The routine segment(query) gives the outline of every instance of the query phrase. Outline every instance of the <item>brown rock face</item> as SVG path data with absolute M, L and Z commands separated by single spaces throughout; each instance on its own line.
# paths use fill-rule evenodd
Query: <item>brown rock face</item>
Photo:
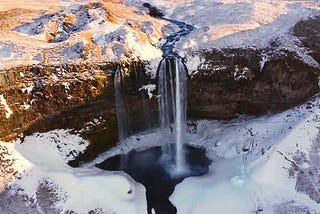
M 0 121 L 1 125 L 0 132 L 0 139 L 7 140 L 16 136 L 28 128 L 31 124 L 53 115 L 56 115 L 62 112 L 84 104 L 104 94 L 108 98 L 112 93 L 112 98 L 108 99 L 112 105 L 113 91 L 109 90 L 114 86 L 109 84 L 111 76 L 106 70 L 113 69 L 115 65 L 109 64 L 94 65 L 86 64 L 80 65 L 48 66 L 23 66 L 6 70 L 0 71 L 0 93 L 6 101 L 7 107 L 1 103 L 0 108 Z M 13 112 L 9 117 L 8 113 L 8 108 Z
M 304 63 L 300 60 L 290 53 L 283 53 L 275 57 L 271 58 L 262 66 L 260 65 L 261 57 L 260 51 L 250 50 L 224 50 L 222 51 L 203 52 L 202 54 L 205 59 L 205 64 L 201 65 L 198 73 L 191 78 L 188 83 L 188 110 L 191 115 L 198 117 L 231 118 L 241 114 L 249 114 L 254 115 L 263 114 L 272 111 L 279 111 L 287 109 L 304 101 L 319 90 L 317 83 L 320 70 Z

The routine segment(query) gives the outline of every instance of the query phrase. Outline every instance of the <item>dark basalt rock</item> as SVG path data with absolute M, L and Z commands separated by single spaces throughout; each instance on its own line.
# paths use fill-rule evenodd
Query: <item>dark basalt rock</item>
M 153 6 L 148 3 L 143 3 L 143 6 L 149 9 L 149 15 L 153 17 L 158 17 L 160 18 L 164 16 L 164 14 L 157 8 Z
M 296 57 L 293 53 L 285 52 L 270 54 L 268 61 L 261 67 L 260 63 L 262 55 L 268 50 L 257 50 L 228 49 L 224 50 L 202 51 L 201 56 L 205 59 L 205 63 L 199 67 L 199 72 L 193 76 L 188 81 L 188 112 L 192 115 L 198 117 L 231 118 L 241 114 L 246 114 L 257 115 L 284 110 L 301 103 L 306 100 L 319 91 L 318 84 L 318 77 L 320 74 L 320 69 L 308 65 Z
M 317 16 L 317 17 L 306 20 L 301 21 L 295 25 L 294 29 L 293 30 L 293 34 L 299 38 L 302 43 L 304 47 L 309 48 L 307 49 L 311 52 L 309 53 L 319 64 L 320 62 L 320 16 Z

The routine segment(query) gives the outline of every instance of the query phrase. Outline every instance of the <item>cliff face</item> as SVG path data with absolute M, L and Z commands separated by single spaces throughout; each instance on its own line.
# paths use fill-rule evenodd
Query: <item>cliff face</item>
M 227 48 L 210 50 L 206 49 L 188 54 L 186 59 L 190 59 L 192 65 L 192 58 L 198 58 L 198 65 L 191 75 L 188 85 L 189 100 L 188 101 L 190 114 L 195 116 L 223 118 L 230 118 L 240 114 L 263 114 L 269 112 L 280 111 L 289 108 L 302 102 L 319 92 L 320 60 L 319 53 L 320 29 L 319 27 L 320 17 L 317 16 L 306 20 L 298 22 L 291 30 L 291 35 L 295 37 L 296 43 L 295 48 L 284 48 L 282 43 L 277 41 L 272 42 L 268 48 L 259 49 Z
M 2 99 L 0 111 L 0 117 L 1 127 L 0 134 L 1 138 L 8 139 L 16 136 L 27 128 L 32 124 L 40 120 L 84 104 L 102 95 L 109 96 L 110 105 L 112 105 L 113 95 L 110 99 L 110 84 L 111 74 L 108 73 L 108 69 L 112 69 L 115 67 L 111 64 L 91 65 L 86 64 L 80 65 L 71 65 L 61 66 L 41 66 L 37 65 L 31 66 L 23 66 L 1 71 L 0 77 L 1 81 L 0 88 Z
M 30 132 L 55 128 L 76 128 L 80 131 L 87 122 L 102 116 L 103 123 L 110 124 L 110 132 L 116 132 L 113 75 L 117 64 L 126 64 L 135 61 L 143 62 L 145 69 L 126 68 L 126 112 L 132 132 L 142 129 L 145 118 L 144 107 L 139 100 L 147 97 L 139 90 L 144 84 L 156 83 L 155 75 L 157 66 L 161 58 L 160 46 L 166 36 L 178 31 L 178 27 L 168 21 L 148 15 L 149 11 L 140 1 L 114 1 L 91 3 L 74 3 L 56 3 L 48 8 L 0 8 L 0 31 L 4 36 L 0 38 L 0 138 L 6 140 L 14 138 L 23 132 Z M 250 114 L 257 115 L 286 109 L 305 101 L 318 92 L 319 62 L 319 22 L 320 18 L 316 16 L 319 5 L 298 5 L 280 1 L 280 4 L 264 5 L 249 2 L 240 5 L 219 3 L 212 6 L 218 15 L 225 11 L 232 11 L 226 21 L 215 16 L 210 19 L 203 18 L 211 11 L 203 10 L 198 16 L 183 16 L 183 20 L 196 26 L 194 31 L 177 43 L 176 51 L 185 59 L 190 73 L 188 81 L 188 112 L 190 116 L 197 117 L 231 118 L 241 114 Z M 164 15 L 179 19 L 178 12 L 183 10 L 190 11 L 193 5 L 177 5 L 167 14 L 167 8 L 160 6 Z M 254 9 L 261 12 L 263 7 L 271 13 L 271 17 L 259 17 L 254 13 L 240 19 L 233 19 Z M 147 118 L 156 118 L 156 100 L 155 95 L 151 100 L 145 99 L 152 112 Z M 219 31 L 213 34 L 215 27 L 228 25 L 231 32 Z M 145 80 L 137 85 L 136 77 L 138 72 L 143 73 Z M 297 19 L 289 19 L 298 11 L 304 11 Z M 111 141 L 115 141 L 118 135 L 110 135 Z M 296 23 L 298 19 L 313 17 Z M 270 29 L 279 29 L 276 34 L 274 30 L 267 33 Z M 82 135 L 93 136 L 93 132 Z M 151 123 L 151 127 L 156 123 L 155 119 Z M 211 3 L 204 0 L 203 5 Z M 260 36 L 262 45 L 258 43 Z
M 80 1 L 51 1 L 44 5 L 42 1 L 26 1 L 13 3 L 7 2 L 0 6 L 0 124 L 0 139 L 7 140 L 14 138 L 32 126 L 31 130 L 42 130 L 44 125 L 39 125 L 35 128 L 36 124 L 55 115 L 58 119 L 63 112 L 75 113 L 74 107 L 85 106 L 87 115 L 92 115 L 82 119 L 72 116 L 76 123 L 80 121 L 87 122 L 98 116 L 97 112 L 102 112 L 96 108 L 92 108 L 93 103 L 102 103 L 101 109 L 109 110 L 115 115 L 114 104 L 113 79 L 112 75 L 115 70 L 117 64 L 124 64 L 128 61 L 140 60 L 150 60 L 161 56 L 161 51 L 156 47 L 156 43 L 163 37 L 162 27 L 169 23 L 164 20 L 159 20 L 136 8 L 128 6 L 118 1 L 100 1 L 94 2 Z M 74 128 L 66 120 L 56 123 L 50 120 L 53 124 L 60 124 L 60 126 L 51 125 L 47 122 L 47 128 Z M 94 113 L 89 112 L 90 107 Z M 81 129 L 81 124 L 76 127 Z M 62 124 L 67 122 L 69 126 Z M 116 125 L 112 125 L 115 129 Z
M 283 53 L 280 55 L 269 57 L 268 61 L 261 65 L 261 59 L 263 51 L 236 49 L 225 50 L 206 52 L 200 53 L 204 58 L 204 63 L 200 65 L 198 73 L 191 77 L 188 83 L 188 93 L 189 97 L 188 104 L 188 108 L 191 115 L 204 117 L 227 118 L 231 118 L 241 114 L 251 114 L 255 115 L 284 110 L 300 103 L 319 91 L 318 84 L 319 69 L 306 64 L 291 53 Z

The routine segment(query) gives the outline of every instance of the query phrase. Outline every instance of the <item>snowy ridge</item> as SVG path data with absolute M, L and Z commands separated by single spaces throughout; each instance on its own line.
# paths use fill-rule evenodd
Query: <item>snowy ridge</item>
M 162 54 L 161 50 L 157 47 L 157 43 L 162 37 L 162 27 L 169 23 L 163 20 L 158 20 L 144 13 L 138 13 L 136 8 L 126 6 L 117 1 L 71 1 L 65 2 L 57 1 L 53 1 L 44 6 L 40 1 L 33 1 L 31 5 L 35 5 L 36 10 L 31 10 L 24 4 L 26 0 L 20 3 L 16 3 L 16 13 L 12 8 L 12 4 L 4 4 L 0 9 L 0 22 L 6 23 L 0 26 L 0 31 L 3 36 L 0 37 L 0 57 L 1 67 L 5 68 L 15 66 L 21 64 L 36 64 L 40 63 L 49 64 L 56 64 L 66 62 L 76 62 L 87 60 L 100 62 L 107 61 L 114 61 L 118 62 L 130 58 L 138 58 L 142 60 L 150 60 L 156 58 L 160 58 Z M 42 5 L 41 10 L 37 10 Z
M 176 50 L 180 56 L 186 56 L 191 53 L 201 50 L 205 50 L 227 48 L 244 48 L 263 49 L 270 46 L 272 42 L 277 43 L 277 50 L 288 50 L 297 53 L 298 56 L 308 64 L 315 67 L 320 67 L 318 62 L 315 61 L 302 46 L 300 41 L 297 37 L 293 36 L 291 31 L 295 24 L 301 20 L 308 19 L 320 14 L 320 2 L 315 0 L 307 1 L 297 0 L 299 1 L 287 1 L 283 0 L 279 1 L 253 1 L 245 0 L 241 1 L 225 0 L 198 0 L 194 1 L 186 0 L 182 0 L 171 2 L 164 0 L 153 0 L 149 2 L 162 10 L 168 18 L 175 20 L 182 21 L 195 27 L 196 29 L 186 36 L 177 44 Z M 143 3 L 139 0 L 125 0 L 126 3 L 137 7 Z

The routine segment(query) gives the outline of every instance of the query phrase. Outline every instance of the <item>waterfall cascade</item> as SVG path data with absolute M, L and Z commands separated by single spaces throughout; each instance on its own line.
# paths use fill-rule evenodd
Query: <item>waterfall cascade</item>
M 121 142 L 125 140 L 127 138 L 128 134 L 128 129 L 127 120 L 124 118 L 125 116 L 124 95 L 124 85 L 123 74 L 122 70 L 119 65 L 116 70 L 114 80 L 115 98 L 116 112 L 118 124 L 118 129 L 119 141 Z
M 158 92 L 160 96 L 159 99 L 159 119 L 161 135 L 161 141 L 163 153 L 169 160 L 173 160 L 175 165 L 174 170 L 179 173 L 186 170 L 184 153 L 183 148 L 186 125 L 186 75 L 187 71 L 185 66 L 179 58 L 175 57 L 165 57 L 160 63 L 158 69 Z M 171 142 L 175 142 L 173 147 L 172 149 Z
M 147 209 L 148 214 L 155 213 L 176 213 L 178 209 L 170 202 L 169 198 L 174 190 L 176 184 L 181 183 L 184 178 L 192 176 L 200 176 L 208 172 L 211 161 L 206 157 L 204 149 L 193 147 L 185 144 L 186 126 L 186 115 L 187 97 L 186 93 L 187 85 L 187 69 L 182 60 L 174 51 L 173 47 L 180 39 L 180 37 L 189 33 L 194 29 L 192 26 L 182 22 L 166 19 L 180 27 L 180 31 L 168 36 L 165 43 L 162 47 L 163 54 L 163 58 L 160 62 L 157 70 L 158 84 L 157 88 L 158 92 L 158 112 L 156 113 L 156 103 L 153 104 L 154 99 L 150 100 L 144 100 L 149 96 L 141 89 L 145 88 L 146 84 L 155 86 L 151 80 L 145 79 L 145 72 L 139 64 L 133 66 L 131 71 L 128 75 L 124 75 L 124 73 L 120 67 L 116 70 L 114 83 L 119 133 L 119 140 L 125 143 L 129 142 L 128 136 L 136 131 L 141 131 L 155 127 L 156 122 L 151 120 L 158 117 L 161 148 L 158 146 L 148 149 L 140 151 L 133 150 L 126 154 L 121 154 L 111 157 L 95 166 L 105 170 L 120 171 L 124 171 L 130 175 L 136 181 L 142 183 L 146 187 Z M 138 119 L 144 124 L 132 130 L 133 123 L 131 122 Z M 134 83 L 135 87 L 132 87 L 132 79 Z
M 174 171 L 179 174 L 186 170 L 185 158 L 183 145 L 186 127 L 186 85 L 187 69 L 178 55 L 174 51 L 174 44 L 179 41 L 181 37 L 190 33 L 195 28 L 192 26 L 183 22 L 162 18 L 177 25 L 180 29 L 179 31 L 167 37 L 165 42 L 162 47 L 163 57 L 158 67 L 158 90 L 159 98 L 158 107 L 161 138 L 161 142 L 164 159 L 174 163 Z M 119 138 L 120 142 L 127 138 L 130 132 L 130 128 L 127 122 L 129 118 L 124 118 L 125 111 L 122 109 L 125 107 L 122 93 L 124 81 L 120 66 L 115 73 L 115 90 Z M 150 128 L 150 114 L 142 94 L 141 99 L 141 107 L 143 108 L 146 121 L 145 127 Z M 141 68 L 138 73 L 135 65 L 133 68 L 136 78 L 136 84 L 140 83 Z M 173 141 L 175 146 L 171 146 Z

